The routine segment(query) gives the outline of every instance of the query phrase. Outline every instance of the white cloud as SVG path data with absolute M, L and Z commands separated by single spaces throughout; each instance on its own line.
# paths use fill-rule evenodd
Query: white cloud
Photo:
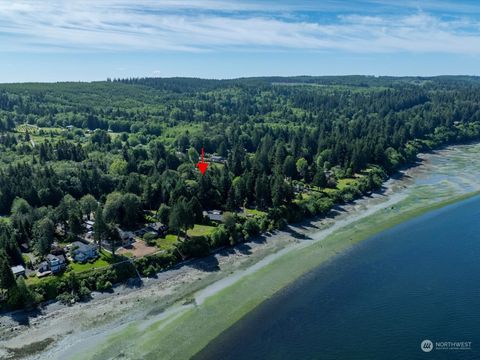
M 284 49 L 339 50 L 362 53 L 369 52 L 427 52 L 475 54 L 480 53 L 480 27 L 477 21 L 463 17 L 445 19 L 420 11 L 403 15 L 342 15 L 329 22 L 319 22 L 296 15 L 291 5 L 276 6 L 271 2 L 268 11 L 257 3 L 241 1 L 174 0 L 160 1 L 146 0 L 128 1 L 124 0 L 84 1 L 4 1 L 0 0 L 0 52 L 15 51 L 172 51 L 189 52 L 244 49 L 255 50 L 261 49 L 280 50 Z

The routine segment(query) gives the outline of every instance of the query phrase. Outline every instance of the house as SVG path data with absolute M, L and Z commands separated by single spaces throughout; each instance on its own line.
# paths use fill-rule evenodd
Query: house
M 94 221 L 88 220 L 87 219 L 84 223 L 84 226 L 86 230 L 85 237 L 86 240 L 87 238 L 87 241 L 91 241 L 89 240 L 93 239 L 93 233 Z
M 25 278 L 25 269 L 22 265 L 19 265 L 11 267 L 12 272 L 15 277 L 24 276 Z
M 210 158 L 211 162 L 221 163 L 225 163 L 226 161 L 227 160 L 223 157 L 218 155 L 212 155 Z
M 87 220 L 84 222 L 86 230 L 89 231 L 93 230 L 94 222 L 95 221 Z
M 163 237 L 165 236 L 169 228 L 168 226 L 161 223 L 161 222 L 158 222 L 154 223 L 150 223 L 146 228 L 147 232 L 155 232 L 158 236 Z
M 119 228 L 118 231 L 121 241 L 121 246 L 126 246 L 131 245 L 134 241 L 135 243 L 135 236 L 133 232 L 129 231 L 125 231 Z
M 209 211 L 203 211 L 203 215 L 207 217 L 212 221 L 219 222 L 223 222 L 223 218 L 222 211 L 220 210 L 213 210 Z
M 65 269 L 66 265 L 65 257 L 62 255 L 58 255 L 48 254 L 47 257 L 47 261 L 51 272 L 54 274 L 58 273 Z
M 66 128 L 67 130 L 71 130 L 75 128 L 74 127 L 73 125 L 67 125 Z
M 73 259 L 78 262 L 85 262 L 89 260 L 94 259 L 98 256 L 97 248 L 93 245 L 88 244 L 88 245 L 78 241 L 72 243 L 70 250 L 70 254 Z
M 51 274 L 50 268 L 48 262 L 46 261 L 44 261 L 40 263 L 37 269 L 37 277 L 40 278 Z

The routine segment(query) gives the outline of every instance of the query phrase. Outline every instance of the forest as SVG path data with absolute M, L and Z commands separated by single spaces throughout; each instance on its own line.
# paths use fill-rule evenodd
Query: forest
M 190 78 L 134 78 L 85 83 L 38 83 L 0 84 L 0 309 L 32 307 L 46 300 L 86 300 L 91 291 L 106 291 L 115 283 L 133 277 L 137 271 L 144 276 L 151 276 L 187 258 L 204 256 L 223 246 L 231 246 L 306 218 L 326 215 L 335 204 L 347 203 L 378 189 L 386 178 L 400 168 L 416 161 L 417 154 L 451 144 L 478 140 L 480 136 L 480 78 L 463 76 L 419 77 L 379 77 L 365 76 L 303 77 L 244 78 L 231 80 L 210 80 Z M 92 242 L 99 250 L 99 258 L 87 264 L 70 263 L 59 275 L 39 278 L 35 270 L 50 254 L 79 240 L 85 241 L 86 221 L 93 221 Z M 123 231 L 132 232 L 153 223 L 162 223 L 168 231 L 134 236 L 153 251 L 147 257 L 120 251 Z M 196 166 L 203 147 L 210 165 L 204 176 Z M 28 270 L 26 276 L 15 276 L 11 268 L 19 265 Z M 208 217 L 213 213 L 222 215 L 221 220 Z

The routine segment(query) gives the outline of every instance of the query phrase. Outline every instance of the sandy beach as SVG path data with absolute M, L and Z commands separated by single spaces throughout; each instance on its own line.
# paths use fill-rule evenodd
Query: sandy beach
M 418 165 L 402 171 L 384 184 L 382 191 L 333 210 L 327 217 L 289 226 L 286 230 L 264 235 L 254 240 L 235 247 L 221 250 L 207 258 L 188 261 L 170 270 L 158 274 L 157 278 L 144 278 L 142 287 L 123 285 L 116 286 L 113 292 L 104 294 L 94 293 L 91 301 L 67 307 L 56 303 L 47 305 L 35 313 L 27 314 L 20 312 L 0 316 L 0 358 L 17 359 L 114 358 L 97 354 L 106 354 L 93 350 L 98 347 L 104 350 L 114 343 L 115 334 L 140 333 L 161 332 L 169 327 L 189 311 L 197 311 L 213 297 L 220 294 L 249 277 L 266 269 L 281 258 L 323 241 L 355 227 L 357 223 L 366 219 L 392 219 L 407 210 L 417 210 L 479 190 L 480 160 L 471 157 L 480 153 L 480 146 L 472 144 L 453 147 L 420 156 L 422 162 Z M 243 313 L 260 301 L 258 297 L 250 304 L 242 307 Z M 117 355 L 126 358 L 137 358 L 124 353 L 119 349 Z M 202 344 L 197 343 L 190 349 L 195 350 Z M 347 243 L 335 250 L 348 248 Z M 171 354 L 165 354 L 165 358 L 171 358 Z M 209 337 L 215 337 L 214 331 Z M 221 331 L 220 325 L 216 330 Z

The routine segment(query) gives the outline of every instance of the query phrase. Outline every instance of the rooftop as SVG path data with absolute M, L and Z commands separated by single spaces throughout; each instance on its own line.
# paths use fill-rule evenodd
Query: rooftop
M 15 275 L 20 273 L 24 273 L 25 272 L 25 268 L 21 265 L 19 265 L 11 267 L 11 269 L 14 274 Z
M 81 242 L 77 241 L 71 244 L 71 249 L 77 248 L 75 249 L 81 252 L 89 252 L 94 246 L 90 244 L 85 244 Z

